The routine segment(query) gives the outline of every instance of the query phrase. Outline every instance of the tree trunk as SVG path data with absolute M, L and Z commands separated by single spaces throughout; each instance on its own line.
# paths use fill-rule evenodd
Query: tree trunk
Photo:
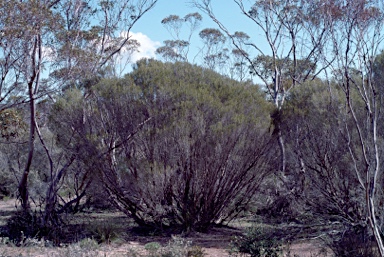
M 375 210 L 374 203 L 372 197 L 369 197 L 368 202 L 369 200 L 368 206 L 370 215 L 369 219 L 369 223 L 373 232 L 378 249 L 381 257 L 384 257 L 384 246 L 380 231 L 379 230 L 379 226 L 377 223 L 377 221 L 375 215 Z
M 280 149 L 281 159 L 281 171 L 283 175 L 285 175 L 286 169 L 286 152 L 284 139 L 282 134 L 281 130 L 279 130 L 278 135 L 278 140 Z
M 25 168 L 21 179 L 18 187 L 19 195 L 22 207 L 25 210 L 29 209 L 29 205 L 28 182 L 28 178 L 33 158 L 34 153 L 35 133 L 36 124 L 35 123 L 35 114 L 36 112 L 35 107 L 35 103 L 33 89 L 33 80 L 28 83 L 29 102 L 30 112 L 30 122 L 29 141 L 29 145 L 28 156 Z
M 22 177 L 18 186 L 19 196 L 23 210 L 28 210 L 29 208 L 28 180 L 34 154 L 34 149 L 36 130 L 36 115 L 35 94 L 37 93 L 39 86 L 40 73 L 42 60 L 42 52 L 41 35 L 39 34 L 35 36 L 33 44 L 33 48 L 30 55 L 31 65 L 33 71 L 28 82 L 28 93 L 30 113 L 30 120 L 29 143 L 29 148 L 27 160 Z M 38 59 L 36 61 L 36 55 Z

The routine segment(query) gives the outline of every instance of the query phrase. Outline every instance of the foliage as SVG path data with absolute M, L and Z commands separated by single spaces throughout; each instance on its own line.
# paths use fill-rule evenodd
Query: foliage
M 279 239 L 275 237 L 271 231 L 257 227 L 251 227 L 246 230 L 245 235 L 236 237 L 232 243 L 232 247 L 231 251 L 234 253 L 238 252 L 239 253 L 246 253 L 253 257 L 276 257 L 281 256 L 282 252 L 282 244 Z
M 267 171 L 268 160 L 267 155 L 268 143 L 270 136 L 268 132 L 269 121 L 269 106 L 255 86 L 235 82 L 208 70 L 185 63 L 165 64 L 151 60 L 139 61 L 134 71 L 122 80 L 105 80 L 93 89 L 93 95 L 85 99 L 75 91 L 69 91 L 56 105 L 50 122 L 60 141 L 71 142 L 66 148 L 68 152 L 72 152 L 84 165 L 97 174 L 117 206 L 129 215 L 134 217 L 139 224 L 153 225 L 160 228 L 173 225 L 180 226 L 187 230 L 192 229 L 204 230 L 213 224 L 231 220 L 240 212 L 245 210 Z
M 157 253 L 161 247 L 160 243 L 156 242 L 151 242 L 144 245 L 145 251 L 146 249 L 149 253 L 149 256 L 154 257 L 155 257 Z
M 191 245 L 191 241 L 188 241 L 183 238 L 174 236 L 172 238 L 165 247 L 161 247 L 160 243 L 155 242 L 147 243 L 144 248 L 150 253 L 146 256 L 151 257 L 204 257 L 205 255 L 204 251 L 200 247 Z
M 5 197 L 10 197 L 14 196 L 15 192 L 15 190 L 17 187 L 17 182 L 14 176 L 9 168 L 9 165 L 7 165 L 7 158 L 8 156 L 4 153 L 0 151 L 0 166 L 1 164 L 0 173 L 0 199 L 2 199 Z
M 28 238 L 40 238 L 46 236 L 46 231 L 43 230 L 42 226 L 41 221 L 37 215 L 21 211 L 15 214 L 8 220 L 7 225 L 7 229 L 6 233 L 10 240 L 11 240 L 16 244 L 20 245 L 25 243 Z
M 290 158 L 287 167 L 289 172 L 285 184 L 289 193 L 283 191 L 280 195 L 289 196 L 291 208 L 296 211 L 289 214 L 300 222 L 329 223 L 336 222 L 348 228 L 357 224 L 364 225 L 364 217 L 366 210 L 364 203 L 365 196 L 357 175 L 350 171 L 355 169 L 348 145 L 358 144 L 346 135 L 356 135 L 357 131 L 353 129 L 346 130 L 346 125 L 352 125 L 352 120 L 343 114 L 345 103 L 342 91 L 337 88 L 335 84 L 329 84 L 321 80 L 316 80 L 297 87 L 290 96 L 280 118 L 281 125 L 283 129 Z M 360 104 L 357 97 L 355 103 Z M 358 148 L 352 150 L 358 152 Z
M 78 243 L 81 249 L 89 250 L 93 250 L 97 248 L 98 248 L 98 242 L 96 240 L 88 238 L 86 238 L 84 239 L 79 242 Z
M 105 221 L 104 220 L 97 223 L 95 223 L 91 224 L 89 228 L 91 231 L 91 235 L 92 237 L 98 244 L 105 243 L 109 244 L 114 240 L 118 238 L 121 232 L 121 225 Z
M 383 74 L 384 67 L 384 52 L 383 50 L 375 57 L 375 61 L 374 59 L 372 70 L 374 82 L 379 89 L 381 95 L 382 89 L 382 85 L 384 85 L 384 72 Z
M 241 0 L 235 1 L 244 15 L 252 21 L 265 37 L 269 50 L 265 51 L 244 32 L 229 32 L 213 13 L 209 0 L 193 1 L 220 26 L 201 30 L 199 35 L 204 44 L 200 52 L 206 69 L 182 62 L 187 60 L 191 37 L 202 19 L 201 14 L 193 13 L 184 16 L 170 15 L 161 22 L 174 35 L 173 40 L 168 40 L 156 52 L 174 64 L 143 59 L 134 65 L 134 71 L 122 78 L 117 78 L 118 54 L 124 52 L 133 52 L 139 44 L 130 39 L 129 30 L 157 1 L 126 1 L 121 5 L 112 0 L 95 3 L 91 1 L 10 1 L 0 1 L 0 74 L 0 193 L 7 196 L 15 194 L 17 186 L 24 211 L 9 219 L 9 235 L 15 240 L 25 237 L 58 236 L 61 214 L 81 211 L 83 203 L 102 198 L 113 204 L 141 225 L 163 229 L 171 227 L 204 231 L 217 224 L 225 224 L 247 210 L 255 199 L 267 206 L 265 214 L 290 221 L 303 222 L 298 217 L 305 217 L 316 221 L 341 223 L 347 234 L 357 233 L 356 237 L 336 237 L 334 248 L 342 255 L 354 255 L 343 248 L 349 244 L 369 243 L 367 230 L 362 233 L 353 229 L 369 225 L 384 256 L 381 232 L 384 223 L 382 157 L 384 137 L 382 112 L 383 56 L 378 50 L 383 39 L 381 32 L 384 22 L 382 1 L 281 1 L 259 0 L 247 5 Z M 245 81 L 248 72 L 261 78 L 267 98 L 250 82 L 241 83 L 230 79 L 237 72 L 240 81 Z M 109 242 L 115 233 L 113 227 L 99 226 L 94 232 L 96 240 Z M 36 202 L 38 215 L 30 210 L 30 198 Z M 261 182 L 266 182 L 265 196 L 258 195 Z M 187 24 L 191 32 L 183 37 L 180 29 Z M 248 241 L 248 248 L 255 252 L 261 247 Z M 232 59 L 236 59 L 230 72 L 225 68 Z M 226 41 L 232 41 L 233 49 L 226 49 Z M 41 79 L 42 72 L 50 70 L 47 78 Z M 319 71 L 324 71 L 322 79 L 315 79 Z M 104 190 L 96 195 L 93 191 L 102 186 Z M 274 101 L 274 112 L 266 99 Z M 50 112 L 49 127 L 45 118 Z M 226 74 L 220 77 L 214 69 Z
M 364 257 L 372 257 L 377 256 L 377 251 L 374 247 L 374 243 L 373 239 L 369 234 L 367 227 L 356 226 L 354 227 L 350 227 L 338 235 L 333 237 L 329 238 L 327 244 L 337 257 L 345 257 L 349 256 Z
M 156 49 L 156 54 L 160 55 L 165 61 L 188 61 L 188 54 L 192 35 L 199 26 L 202 20 L 202 16 L 198 13 L 189 13 L 182 18 L 177 15 L 170 15 L 164 18 L 161 22 L 171 35 L 173 39 L 164 41 L 164 45 Z M 182 28 L 187 26 L 189 31 L 187 31 L 186 35 L 183 35 Z
M 28 152 L 17 159 L 17 169 L 13 172 L 18 181 L 18 198 L 24 211 L 30 211 L 30 197 L 38 195 L 35 199 L 45 212 L 41 213 L 44 226 L 58 225 L 60 213 L 74 205 L 78 205 L 83 196 L 89 180 L 75 176 L 76 196 L 61 206 L 58 193 L 64 179 L 68 179 L 67 172 L 74 160 L 70 158 L 64 158 L 64 153 L 57 148 L 47 129 L 44 117 L 49 108 L 44 109 L 48 104 L 44 104 L 55 97 L 55 93 L 60 92 L 62 88 L 82 84 L 89 86 L 94 79 L 94 74 L 113 74 L 117 69 L 115 63 L 120 52 L 130 54 L 138 48 L 138 42 L 131 39 L 130 31 L 135 23 L 156 4 L 157 0 L 144 1 L 138 0 L 130 0 L 120 1 L 108 0 L 96 2 L 87 0 L 83 1 L 66 0 L 62 1 L 0 1 L 0 25 L 1 29 L 0 46 L 0 136 L 8 140 L 17 138 L 25 128 L 29 128 L 27 141 L 23 146 Z M 28 121 L 21 119 L 13 108 L 28 106 Z M 45 188 L 35 186 L 31 177 L 44 176 Z M 9 161 L 8 167 L 13 168 L 13 161 Z
M 190 247 L 190 248 L 187 253 L 187 257 L 203 257 L 207 255 L 205 254 L 203 249 L 201 247 L 197 246 L 194 246 Z
M 359 180 L 358 174 L 349 171 L 357 169 L 362 169 L 363 165 L 356 163 L 351 154 L 361 154 L 360 144 L 357 138 L 358 132 L 351 116 L 347 115 L 343 112 L 346 103 L 343 97 L 343 91 L 338 88 L 335 83 L 329 84 L 323 81 L 319 80 L 303 85 L 295 89 L 290 96 L 286 106 L 283 110 L 282 125 L 287 133 L 287 143 L 290 154 L 293 158 L 289 165 L 290 175 L 288 181 L 294 197 L 296 209 L 301 213 L 305 213 L 309 219 L 316 223 L 320 222 L 335 223 L 342 225 L 336 230 L 340 233 L 328 234 L 329 246 L 338 256 L 372 256 L 372 239 L 369 235 L 366 221 L 364 217 L 367 211 L 364 190 Z M 350 94 L 355 107 L 359 106 L 354 114 L 364 120 L 363 104 L 356 90 L 351 89 Z M 358 76 L 353 79 L 358 83 Z
M 16 138 L 18 137 L 25 132 L 26 128 L 26 125 L 24 121 L 19 112 L 15 109 L 8 109 L 0 111 L 0 131 L 1 137 L 7 139 L 5 140 L 9 140 L 12 138 Z
M 175 257 L 188 256 L 189 249 L 188 251 L 188 249 L 191 245 L 191 241 L 188 241 L 180 237 L 171 237 L 173 238 L 169 241 L 164 254 L 162 255 L 165 257 L 165 256 L 170 257 Z

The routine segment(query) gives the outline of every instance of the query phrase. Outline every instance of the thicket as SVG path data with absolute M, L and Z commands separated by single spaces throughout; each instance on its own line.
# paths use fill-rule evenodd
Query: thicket
M 205 230 L 214 224 L 228 223 L 240 213 L 247 210 L 264 177 L 270 172 L 268 165 L 271 160 L 271 136 L 268 129 L 270 124 L 269 114 L 270 106 L 264 99 L 258 88 L 251 84 L 241 83 L 228 79 L 209 70 L 185 63 L 166 64 L 152 60 L 142 60 L 136 64 L 136 69 L 121 80 L 108 79 L 100 81 L 85 98 L 80 90 L 71 89 L 54 105 L 51 117 L 51 127 L 70 159 L 74 157 L 85 167 L 86 172 L 100 182 L 117 207 L 133 218 L 140 224 L 159 228 L 172 227 L 180 227 L 185 230 Z
M 254 38 L 243 32 L 231 32 L 216 18 L 209 0 L 191 2 L 218 24 L 218 29 L 204 29 L 198 34 L 204 43 L 199 55 L 207 69 L 188 64 L 190 41 L 202 18 L 197 12 L 181 17 L 172 14 L 161 22 L 174 37 L 157 50 L 157 54 L 175 63 L 163 63 L 152 60 L 142 60 L 135 64 L 134 70 L 122 78 L 117 74 L 125 52 L 128 56 L 139 47 L 129 32 L 134 25 L 158 1 L 102 1 L 96 4 L 91 1 L 11 1 L 0 1 L 0 137 L 0 198 L 17 197 L 22 210 L 8 221 L 8 233 L 20 238 L 21 230 L 29 236 L 47 236 L 64 222 L 66 217 L 89 207 L 109 208 L 113 205 L 143 226 L 161 230 L 171 227 L 186 231 L 195 230 L 204 231 L 217 224 L 226 224 L 243 213 L 254 214 L 264 222 L 320 225 L 336 230 L 329 238 L 332 248 L 342 256 L 352 253 L 337 249 L 336 245 L 377 243 L 380 255 L 384 257 L 383 230 L 383 123 L 382 111 L 383 55 L 378 49 L 382 46 L 384 18 L 382 1 L 255 1 L 248 7 L 241 0 L 235 1 L 240 10 L 261 32 L 269 52 L 259 47 L 260 35 Z M 190 32 L 185 40 L 180 36 L 183 25 L 189 26 Z M 257 76 L 263 84 L 253 85 L 251 76 Z M 357 241 L 348 241 L 345 235 L 354 235 Z M 233 45 L 227 48 L 228 38 Z
M 365 207 L 357 176 L 347 171 L 354 168 L 345 134 L 358 132 L 347 129 L 345 125 L 352 121 L 341 112 L 346 104 L 336 83 L 328 84 L 320 79 L 305 83 L 291 92 L 280 116 L 273 116 L 274 109 L 257 86 L 247 82 L 236 82 L 207 69 L 185 63 L 164 63 L 153 60 L 142 60 L 122 79 L 102 79 L 91 88 L 80 85 L 67 88 L 55 103 L 43 103 L 47 111 L 44 115 L 44 135 L 54 143 L 55 152 L 66 165 L 56 191 L 58 200 L 53 211 L 57 224 L 44 223 L 44 195 L 51 182 L 44 170 L 45 161 L 32 165 L 38 172 L 31 180 L 30 199 L 36 199 L 37 210 L 32 214 L 20 212 L 11 219 L 4 234 L 16 241 L 23 237 L 60 238 L 59 224 L 65 221 L 65 215 L 78 212 L 88 207 L 118 208 L 142 226 L 160 231 L 169 228 L 180 231 L 206 231 L 217 224 L 227 224 L 233 219 L 248 213 L 272 225 L 293 222 L 299 226 L 284 231 L 274 230 L 272 242 L 259 240 L 266 234 L 249 235 L 237 243 L 241 252 L 258 251 L 272 243 L 271 250 L 278 250 L 282 241 L 301 237 L 299 230 L 309 237 L 321 236 L 338 255 L 355 251 L 370 254 L 373 239 L 364 219 Z M 2 158 L 8 161 L 3 174 L 7 179 L 5 196 L 11 196 L 17 184 L 17 163 L 25 157 L 22 144 L 2 144 Z M 278 172 L 279 154 L 274 125 L 278 122 L 286 140 L 287 168 L 284 174 Z M 19 135 L 5 140 L 23 140 L 23 109 L 14 110 L 15 128 L 19 128 Z M 326 235 L 326 229 L 332 229 L 338 233 Z M 319 230 L 301 227 L 305 225 L 318 227 Z M 355 237 L 349 236 L 351 231 L 358 231 Z M 349 249 L 351 241 L 357 249 Z M 356 97 L 355 104 L 362 104 Z M 36 149 L 43 153 L 43 148 Z

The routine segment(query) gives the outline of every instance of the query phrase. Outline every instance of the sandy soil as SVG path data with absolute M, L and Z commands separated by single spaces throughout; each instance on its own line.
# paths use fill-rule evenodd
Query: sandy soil
M 141 254 L 145 254 L 144 245 L 150 242 L 160 242 L 163 246 L 169 241 L 170 237 L 158 237 L 136 236 L 125 238 L 125 239 L 118 243 L 113 243 L 109 245 L 103 244 L 95 248 L 90 248 L 88 254 L 84 255 L 87 251 L 77 245 L 70 245 L 66 247 L 41 247 L 38 245 L 27 247 L 11 247 L 0 243 L 0 256 L 26 256 L 52 256 L 67 256 L 67 252 L 71 252 L 70 256 L 78 250 L 80 256 L 109 256 L 113 257 L 124 256 L 132 256 L 128 253 L 133 252 Z M 240 229 L 225 227 L 227 228 L 216 228 L 211 230 L 208 234 L 200 233 L 193 233 L 188 235 L 185 239 L 192 242 L 192 244 L 202 247 L 207 257 L 223 257 L 230 256 L 228 250 L 230 247 L 230 243 L 234 236 L 242 234 Z M 291 256 L 297 255 L 301 257 L 323 256 L 331 256 L 330 254 L 326 255 L 317 255 L 321 248 L 317 242 L 295 242 L 290 247 Z M 5 225 L 5 221 L 15 212 L 15 199 L 0 201 L 0 226 Z M 118 217 L 120 214 L 114 214 Z
M 75 256 L 77 250 L 65 248 L 34 247 L 6 247 L 2 246 L 0 249 L 0 256 L 14 257 L 19 256 L 29 256 L 40 257 L 47 256 L 51 257 L 58 256 L 66 256 L 66 253 L 71 253 L 70 256 Z M 95 250 L 85 250 L 83 249 L 78 251 L 79 255 L 77 256 L 85 256 L 83 255 L 90 256 L 116 257 L 123 256 L 135 256 L 133 253 L 146 254 L 144 247 L 137 242 L 128 242 L 121 245 L 103 245 Z M 300 243 L 292 246 L 291 251 L 291 256 L 296 256 L 305 257 L 318 256 L 318 249 L 312 245 L 307 243 Z M 207 257 L 225 257 L 230 256 L 226 249 L 218 248 L 204 248 L 203 249 Z M 332 256 L 330 255 L 319 255 L 322 256 Z M 132 255 L 130 255 L 131 251 Z
M 99 256 L 108 257 L 131 256 L 138 256 L 133 253 L 144 255 L 148 254 L 142 243 L 135 241 L 131 241 L 120 244 L 113 243 L 109 245 L 104 244 L 96 248 L 91 249 L 77 248 L 79 246 L 69 246 L 61 248 L 55 247 L 41 247 L 37 246 L 25 247 L 16 247 L 0 246 L 0 256 L 4 257 L 23 256 L 27 257 L 32 256 L 36 257 L 48 256 L 52 257 L 56 256 L 90 256 L 95 257 Z M 290 256 L 309 257 L 315 256 L 318 257 L 324 257 L 333 256 L 329 253 L 319 255 L 320 248 L 314 243 L 294 243 L 290 248 Z M 222 243 L 218 245 L 209 247 L 204 245 L 202 248 L 207 257 L 225 257 L 229 256 L 228 247 L 224 247 Z M 79 255 L 75 254 L 79 252 Z M 246 254 L 241 256 L 247 256 Z

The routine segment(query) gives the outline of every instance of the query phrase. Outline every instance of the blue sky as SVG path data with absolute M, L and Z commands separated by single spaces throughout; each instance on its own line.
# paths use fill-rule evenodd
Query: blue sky
M 195 33 L 191 43 L 191 50 L 192 54 L 197 53 L 200 41 L 198 34 L 203 28 L 217 28 L 217 26 L 212 20 L 199 10 L 192 7 L 189 0 L 159 0 L 155 7 L 142 17 L 133 28 L 134 38 L 140 42 L 142 46 L 139 53 L 133 59 L 134 61 L 142 56 L 147 57 L 155 57 L 154 51 L 157 47 L 161 46 L 163 41 L 172 38 L 171 36 L 161 23 L 162 19 L 170 15 L 176 15 L 183 17 L 189 13 L 198 12 L 204 17 L 200 28 Z M 239 31 L 243 31 L 247 33 L 252 37 L 257 36 L 256 27 L 240 13 L 240 10 L 236 4 L 231 0 L 212 0 L 212 6 L 220 21 L 224 23 L 229 28 L 231 32 Z

